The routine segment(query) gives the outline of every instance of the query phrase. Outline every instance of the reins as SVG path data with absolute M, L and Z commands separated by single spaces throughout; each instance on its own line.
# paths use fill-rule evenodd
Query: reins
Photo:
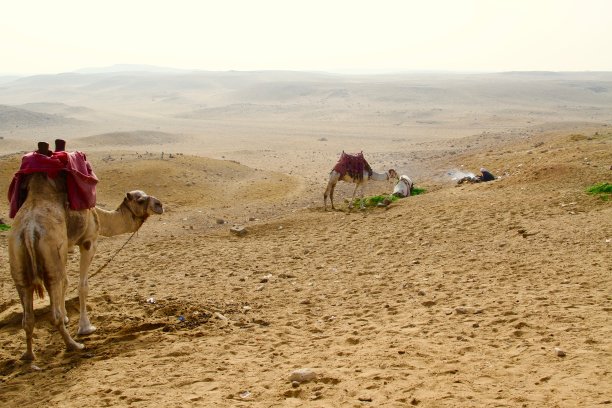
M 115 254 L 111 256 L 105 264 L 104 264 L 93 273 L 92 274 L 88 274 L 88 279 L 91 278 L 101 272 L 115 257 L 128 243 L 132 238 L 138 231 L 139 230 L 135 230 L 126 241 L 115 253 Z M 71 291 L 74 292 L 77 288 L 78 290 L 78 285 Z
M 93 273 L 88 275 L 88 279 L 93 277 L 102 271 L 116 256 L 129 242 L 142 226 L 146 218 L 141 217 L 136 215 L 129 206 L 125 206 L 135 219 L 140 220 L 140 224 L 137 229 L 133 232 L 123 245 L 109 258 L 107 262 L 100 267 Z M 78 289 L 78 284 L 77 287 L 72 290 L 74 293 L 74 290 Z
M 114 258 L 129 242 L 142 226 L 147 217 L 137 216 L 129 206 L 130 205 L 125 205 L 125 206 L 133 216 L 135 220 L 139 220 L 140 224 L 136 230 L 130 236 L 126 241 L 111 257 L 108 261 L 92 274 L 87 277 L 90 278 L 94 276 L 103 270 Z M 124 198 L 124 203 L 126 202 Z
M 94 276 L 103 270 L 114 258 L 128 243 L 132 238 L 138 231 L 139 230 L 135 230 L 130 236 L 122 246 L 116 251 L 114 255 L 112 255 L 106 263 L 99 268 L 93 273 L 88 276 L 88 279 Z

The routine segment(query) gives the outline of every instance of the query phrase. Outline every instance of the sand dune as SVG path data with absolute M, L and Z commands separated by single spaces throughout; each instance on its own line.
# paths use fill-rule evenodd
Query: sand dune
M 117 207 L 126 191 L 139 188 L 163 201 L 167 213 L 151 218 L 118 255 L 128 236 L 101 239 L 92 272 L 116 255 L 106 268 L 90 279 L 89 314 L 98 331 L 81 339 L 87 348 L 81 353 L 66 353 L 60 337 L 48 322 L 48 300 L 36 300 L 35 367 L 17 360 L 25 348 L 20 306 L 7 261 L 7 232 L 0 232 L 0 406 L 76 406 L 363 407 L 532 407 L 604 406 L 611 403 L 609 373 L 612 362 L 611 280 L 612 197 L 586 194 L 587 186 L 610 180 L 612 160 L 612 125 L 609 74 L 510 73 L 465 80 L 455 77 L 452 86 L 426 76 L 411 79 L 403 90 L 393 90 L 390 83 L 351 85 L 349 80 L 316 75 L 317 84 L 307 96 L 299 83 L 313 79 L 309 74 L 277 73 L 277 78 L 297 83 L 288 89 L 261 84 L 275 75 L 234 73 L 198 75 L 202 93 L 176 89 L 176 83 L 192 84 L 189 75 L 177 74 L 172 89 L 181 101 L 164 107 L 134 89 L 121 110 L 108 101 L 122 98 L 99 88 L 101 99 L 61 98 L 67 105 L 93 107 L 87 129 L 66 126 L 58 133 L 0 132 L 0 191 L 6 191 L 24 150 L 32 150 L 39 137 L 66 136 L 69 149 L 85 151 L 99 179 L 98 204 L 107 209 Z M 380 208 L 349 212 L 346 205 L 354 186 L 340 182 L 336 190 L 337 211 L 323 212 L 323 192 L 328 174 L 342 151 L 362 151 L 376 171 L 395 167 L 427 192 Z M 68 261 L 70 333 L 75 333 L 78 319 L 78 256 L 75 252 Z M 459 186 L 451 179 L 454 172 L 477 172 L 483 165 L 500 178 L 494 182 Z M 365 191 L 369 195 L 390 193 L 392 184 L 372 182 Z M 257 118 L 258 107 L 271 103 L 286 109 Z M 230 115 L 234 103 L 249 105 L 253 116 Z M 297 369 L 310 369 L 314 379 L 291 383 Z M 23 103 L 49 100 L 27 92 L 22 79 Z M 187 119 L 172 115 L 209 109 L 203 117 Z M 65 77 L 29 79 L 37 83 L 73 80 Z M 249 231 L 241 237 L 229 233 L 235 223 Z M 7 221 L 8 203 L 0 200 L 0 217 Z M 461 95 L 475 89 L 481 92 L 461 103 Z M 18 88 L 0 90 L 0 103 Z M 93 78 L 85 74 L 76 81 L 83 86 Z M 209 85 L 219 91 L 217 96 L 202 90 Z M 312 101 L 323 95 L 328 99 L 322 106 Z M 280 100 L 307 100 L 301 106 Z
M 127 146 L 160 145 L 174 143 L 181 139 L 180 136 L 164 132 L 156 131 L 136 130 L 138 131 L 120 132 L 115 132 L 88 136 L 77 139 L 77 143 L 82 142 L 87 145 L 100 146 L 110 146 L 108 145 Z

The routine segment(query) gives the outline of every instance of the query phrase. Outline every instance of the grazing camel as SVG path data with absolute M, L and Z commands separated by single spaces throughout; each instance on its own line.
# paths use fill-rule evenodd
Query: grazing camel
M 65 304 L 67 285 L 66 269 L 68 249 L 76 245 L 80 247 L 80 271 L 79 288 L 80 314 L 78 334 L 89 334 L 97 329 L 89 321 L 86 306 L 86 299 L 88 292 L 87 272 L 96 250 L 98 235 L 110 236 L 137 230 L 150 214 L 162 214 L 163 210 L 160 201 L 139 191 L 134 191 L 127 194 L 123 202 L 116 211 L 111 212 L 99 209 L 72 210 L 67 207 L 66 181 L 64 174 L 52 179 L 45 173 L 33 173 L 26 178 L 27 197 L 17 213 L 8 238 L 10 270 L 22 303 L 23 311 L 22 325 L 26 335 L 27 350 L 21 358 L 25 360 L 35 359 L 32 346 L 33 340 L 34 318 L 33 300 L 34 292 L 43 297 L 43 284 L 50 297 L 51 320 L 62 336 L 68 350 L 82 350 L 84 345 L 73 340 L 65 326 L 68 320 Z
M 343 151 L 339 160 L 330 173 L 327 187 L 324 193 L 324 209 L 327 210 L 327 197 L 330 196 L 331 207 L 334 211 L 333 194 L 336 185 L 339 180 L 356 184 L 349 206 L 349 210 L 353 208 L 353 202 L 358 188 L 361 187 L 361 193 L 360 208 L 364 209 L 364 187 L 369 180 L 379 181 L 383 181 L 391 179 L 398 179 L 398 174 L 394 169 L 390 169 L 386 172 L 382 173 L 378 173 L 373 171 L 361 153 L 354 155 L 347 154 Z

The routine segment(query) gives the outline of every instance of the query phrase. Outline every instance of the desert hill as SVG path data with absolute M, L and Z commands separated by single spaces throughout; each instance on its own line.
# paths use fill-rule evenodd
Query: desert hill
M 21 120 L 20 126 L 0 127 L 0 153 L 8 153 L 28 149 L 39 140 L 52 140 L 58 137 L 70 140 L 70 149 L 89 151 L 122 148 L 131 144 L 143 130 L 160 137 L 144 151 L 186 153 L 220 159 L 232 159 L 254 168 L 311 176 L 311 185 L 322 181 L 342 150 L 366 152 L 383 167 L 398 165 L 387 160 L 393 154 L 402 162 L 408 162 L 405 171 L 423 171 L 412 163 L 420 161 L 429 162 L 436 145 L 456 138 L 477 135 L 507 138 L 557 129 L 562 131 L 612 123 L 612 76 L 609 72 L 461 74 L 443 73 L 410 73 L 372 76 L 303 72 L 131 72 L 71 73 L 25 77 L 3 83 L 0 89 L 0 103 L 12 109 L 30 108 L 48 115 L 52 113 L 81 120 L 58 126 L 38 126 L 54 115 Z M 292 169 L 287 169 L 286 157 L 292 157 Z
M 113 209 L 120 203 L 125 193 L 132 190 L 140 189 L 156 196 L 165 203 L 168 211 L 184 211 L 193 212 L 197 208 L 196 216 L 203 222 L 202 228 L 215 226 L 217 218 L 228 217 L 228 222 L 232 219 L 238 223 L 246 220 L 235 216 L 236 210 L 244 210 L 235 206 L 236 200 L 253 203 L 253 208 L 263 207 L 263 212 L 268 211 L 266 207 L 274 208 L 279 201 L 288 199 L 301 193 L 303 182 L 294 177 L 281 173 L 252 169 L 235 161 L 210 159 L 181 154 L 176 155 L 166 154 L 163 160 L 159 154 L 118 150 L 89 153 L 88 158 L 100 182 L 97 187 L 98 205 L 107 209 Z M 19 167 L 21 154 L 0 156 L 0 190 L 7 192 L 14 173 Z M 3 200 L 0 204 L 0 217 L 7 219 L 8 203 Z
M 43 102 L 36 103 L 27 103 L 19 106 L 24 109 L 42 113 L 60 115 L 64 116 L 73 117 L 92 112 L 92 110 L 86 107 L 82 106 L 71 106 L 63 103 Z
M 99 199 L 110 208 L 134 183 L 163 200 L 169 211 L 152 218 L 105 270 L 90 280 L 91 316 L 99 331 L 83 339 L 87 348 L 84 353 L 64 353 L 62 342 L 45 319 L 46 301 L 37 301 L 36 352 L 39 371 L 16 360 L 24 348 L 18 301 L 6 263 L 0 264 L 0 388 L 0 404 L 179 406 L 475 406 L 597 406 L 611 403 L 607 390 L 612 332 L 610 321 L 612 284 L 609 263 L 612 211 L 609 195 L 589 195 L 586 188 L 611 179 L 612 135 L 608 126 L 591 126 L 578 130 L 489 134 L 443 141 L 422 142 L 417 153 L 421 161 L 383 149 L 370 155 L 376 166 L 404 159 L 407 167 L 420 169 L 415 180 L 427 193 L 403 199 L 384 209 L 347 212 L 340 192 L 339 211 L 322 212 L 322 181 L 319 167 L 290 176 L 224 160 L 214 160 L 185 154 L 170 158 L 127 151 L 94 151 L 89 155 L 100 178 Z M 447 173 L 452 168 L 475 171 L 484 164 L 501 178 L 489 183 L 457 186 Z M 310 156 L 297 159 L 263 150 L 257 157 L 243 151 L 244 158 L 305 169 L 314 165 Z M 91 270 L 97 269 L 124 243 L 127 237 L 102 239 Z M 289 375 L 298 368 L 311 368 L 317 376 L 313 381 L 292 385 Z M 0 160 L 0 182 L 5 183 L 18 161 L 18 154 Z M 76 331 L 78 301 L 74 291 L 69 293 L 70 332 Z M 76 253 L 69 259 L 69 286 L 74 287 L 78 273 Z M 228 233 L 231 223 L 243 223 L 250 232 L 242 238 Z M 368 192 L 390 191 L 391 184 L 372 185 Z M 0 253 L 6 254 L 6 232 L 0 233 Z M 229 225 L 215 222 L 223 217 Z
M 420 121 L 431 125 L 448 118 L 467 115 L 482 121 L 483 117 L 504 122 L 517 113 L 530 117 L 531 121 L 576 119 L 588 109 L 593 111 L 592 120 L 610 119 L 607 113 L 612 103 L 612 75 L 605 72 L 559 73 L 437 74 L 405 74 L 370 76 L 344 76 L 322 73 L 294 72 L 195 72 L 117 72 L 84 74 L 72 73 L 26 77 L 4 84 L 0 91 L 0 103 L 11 104 L 61 100 L 68 104 L 88 106 L 93 109 L 144 112 L 158 111 L 160 102 L 168 112 L 175 111 L 179 116 L 205 109 L 229 107 L 229 112 L 238 105 L 285 108 L 289 106 L 303 110 L 310 115 L 327 110 L 338 110 L 353 119 L 377 118 L 385 123 L 405 125 Z
M 166 132 L 138 130 L 137 131 L 121 132 L 113 132 L 88 136 L 76 139 L 77 142 L 81 142 L 85 146 L 138 146 L 172 144 L 181 139 L 180 136 L 172 134 Z
M 58 114 L 48 114 L 6 105 L 0 105 L 0 129 L 6 131 L 12 131 L 21 128 L 33 129 L 31 128 L 56 127 L 79 123 L 74 119 L 68 118 Z

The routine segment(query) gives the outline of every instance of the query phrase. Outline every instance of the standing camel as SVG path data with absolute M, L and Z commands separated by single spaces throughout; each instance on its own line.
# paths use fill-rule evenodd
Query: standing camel
M 44 296 L 43 285 L 50 297 L 51 320 L 62 336 L 68 350 L 82 350 L 84 345 L 73 340 L 65 326 L 68 320 L 65 304 L 67 285 L 66 269 L 68 249 L 76 245 L 80 247 L 80 267 L 79 290 L 80 314 L 78 334 L 90 334 L 97 329 L 91 324 L 87 314 L 86 301 L 88 290 L 87 272 L 96 250 L 98 235 L 110 236 L 137 230 L 150 214 L 163 214 L 162 204 L 156 198 L 148 196 L 140 191 L 134 191 L 127 194 L 123 202 L 115 212 L 109 212 L 99 209 L 70 210 L 66 205 L 67 199 L 66 177 L 62 174 L 54 178 L 50 177 L 45 173 L 34 173 L 26 177 L 23 185 L 27 192 L 27 197 L 17 213 L 8 238 L 10 268 L 23 308 L 23 318 L 22 323 L 26 336 L 27 349 L 21 358 L 25 360 L 34 360 L 33 343 L 34 316 L 33 301 L 35 291 L 40 297 Z
M 391 179 L 398 179 L 398 173 L 393 169 L 389 169 L 387 172 L 381 173 L 374 172 L 363 156 L 362 152 L 355 155 L 347 154 L 343 151 L 339 160 L 330 173 L 328 183 L 324 195 L 324 209 L 327 210 L 327 198 L 329 195 L 332 209 L 335 209 L 333 201 L 333 195 L 335 187 L 339 180 L 356 184 L 349 206 L 349 210 L 353 208 L 353 202 L 358 188 L 361 187 L 361 193 L 360 208 L 364 209 L 364 187 L 369 180 L 379 181 L 383 181 Z

